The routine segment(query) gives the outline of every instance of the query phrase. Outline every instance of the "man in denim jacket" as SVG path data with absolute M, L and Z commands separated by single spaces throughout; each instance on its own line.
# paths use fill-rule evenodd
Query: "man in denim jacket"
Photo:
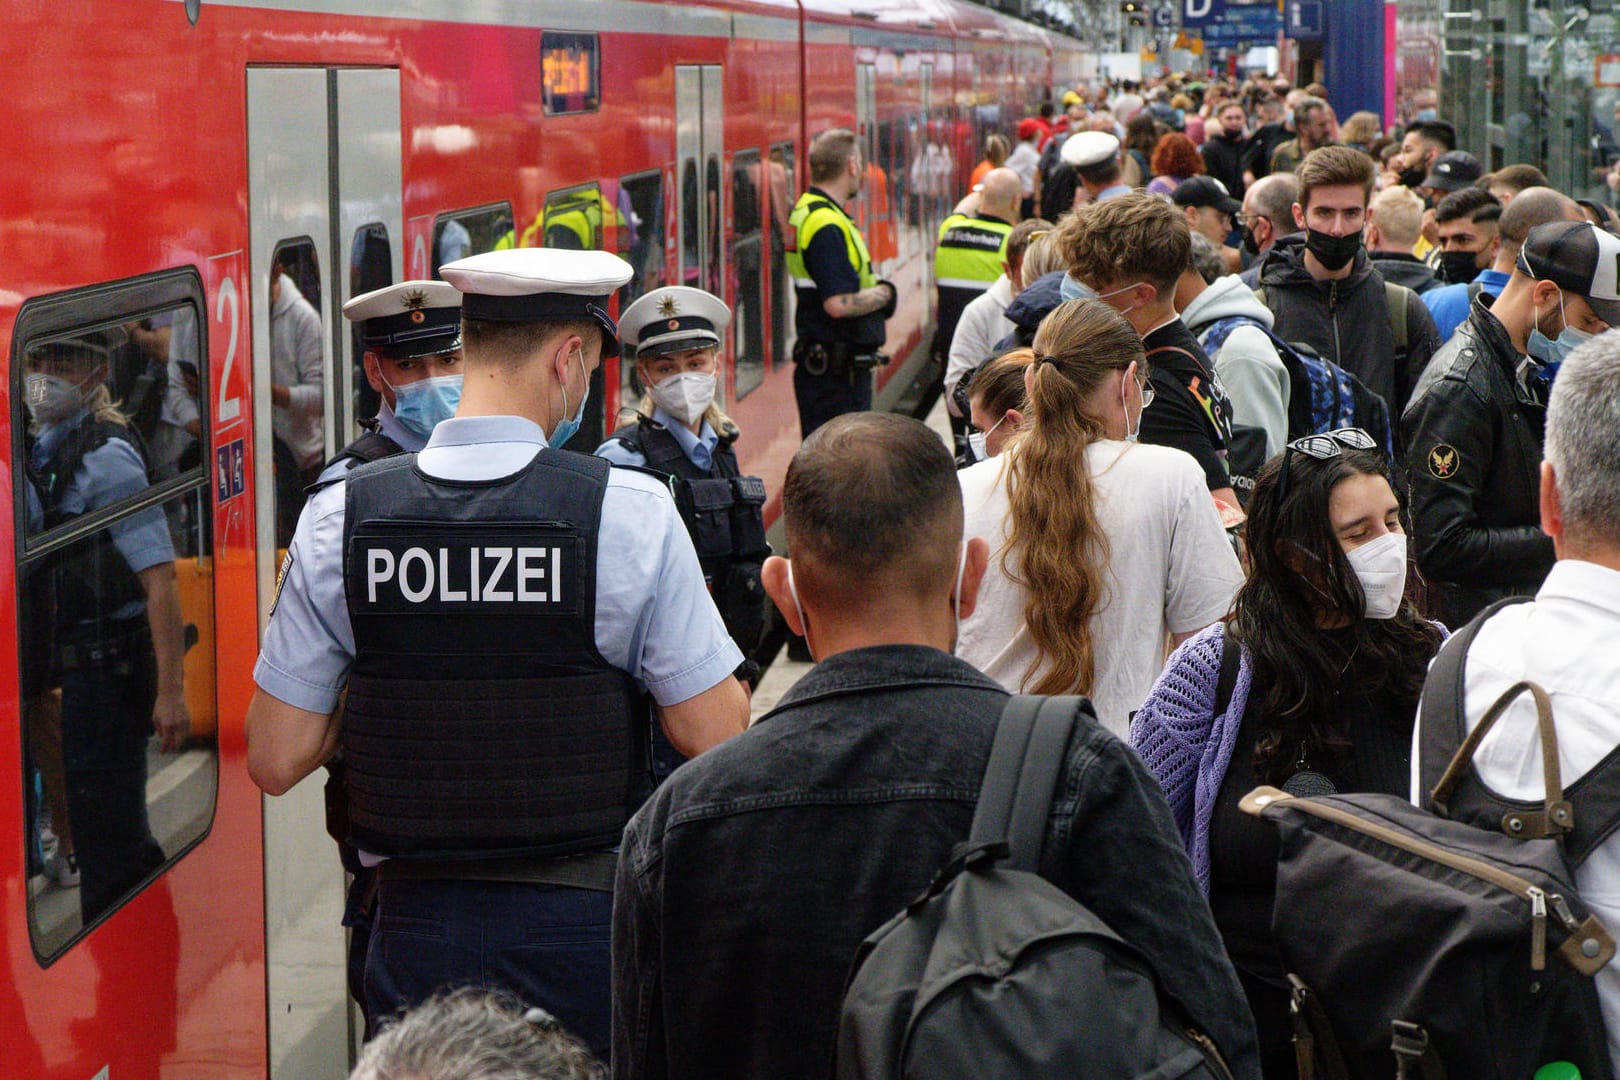
M 680 768 L 627 826 L 618 867 L 614 914 L 613 1076 L 618 1077 L 826 1077 L 831 1067 L 844 980 L 859 942 L 924 890 L 956 844 L 966 838 L 1005 691 L 951 654 L 958 618 L 971 612 L 989 553 L 985 540 L 962 538 L 962 505 L 950 455 L 922 423 L 892 415 L 859 412 L 835 419 L 807 440 L 789 468 L 782 499 L 792 560 L 771 559 L 764 582 L 793 631 L 803 633 L 820 663 L 749 731 Z M 1123 742 L 1085 721 L 1071 738 L 1044 845 L 1041 873 L 1087 905 L 1150 960 L 1164 988 L 1215 1041 L 1237 1076 L 1259 1077 L 1252 1019 L 1155 779 Z

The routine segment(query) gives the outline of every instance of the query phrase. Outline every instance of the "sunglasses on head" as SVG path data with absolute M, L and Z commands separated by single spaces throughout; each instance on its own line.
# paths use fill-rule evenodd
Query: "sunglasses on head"
M 1296 454 L 1301 454 L 1317 460 L 1328 460 L 1340 455 L 1346 450 L 1378 450 L 1378 442 L 1364 430 L 1352 427 L 1346 427 L 1322 433 L 1307 435 L 1289 442 L 1285 448 L 1279 483 L 1279 500 L 1287 495 L 1291 459 Z

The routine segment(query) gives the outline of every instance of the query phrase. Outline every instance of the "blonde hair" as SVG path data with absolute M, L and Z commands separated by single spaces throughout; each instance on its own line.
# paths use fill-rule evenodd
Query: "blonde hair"
M 719 407 L 719 391 L 724 388 L 720 381 L 722 373 L 719 349 L 716 345 L 716 366 L 717 390 L 716 397 L 702 415 L 701 421 L 706 422 L 722 439 L 733 440 L 740 435 L 740 427 Z M 627 419 L 633 420 L 638 416 L 643 419 L 651 419 L 655 406 L 650 393 L 650 389 L 646 387 L 646 376 L 641 375 L 644 389 L 636 407 L 636 415 Z M 641 362 L 638 358 L 637 364 L 638 370 Z
M 1029 242 L 1025 250 L 1020 272 L 1022 280 L 1027 283 L 1056 270 L 1065 269 L 1062 253 L 1057 244 L 1055 231 L 1048 231 L 1037 235 Z
M 1422 200 L 1408 188 L 1403 186 L 1393 186 L 1379 193 L 1371 202 L 1371 224 L 1376 226 L 1384 240 L 1403 247 L 1412 247 L 1417 241 L 1420 233 L 1424 208 Z
M 1092 620 L 1105 604 L 1108 545 L 1096 512 L 1094 487 L 1085 458 L 1090 444 L 1105 437 L 1104 419 L 1089 412 L 1087 402 L 1113 371 L 1125 370 L 1134 361 L 1145 379 L 1146 362 L 1140 338 L 1123 316 L 1101 300 L 1079 299 L 1062 303 L 1041 323 L 1032 346 L 1035 357 L 1024 430 L 1009 453 L 1007 542 L 1000 553 L 1002 570 L 1025 589 L 1024 618 L 1038 655 L 1022 679 L 1026 693 L 1092 693 L 1096 675 Z M 1047 672 L 1029 685 L 1043 663 Z

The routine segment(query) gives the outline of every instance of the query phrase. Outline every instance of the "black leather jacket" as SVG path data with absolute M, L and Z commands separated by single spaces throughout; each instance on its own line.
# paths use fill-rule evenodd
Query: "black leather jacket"
M 1552 541 L 1539 528 L 1539 475 L 1546 411 L 1546 390 L 1538 380 L 1517 374 L 1521 359 L 1503 326 L 1477 297 L 1469 316 L 1425 371 L 1401 420 L 1414 548 L 1419 568 L 1437 588 L 1442 604 L 1441 619 L 1454 628 L 1462 625 L 1487 604 L 1504 596 L 1534 594 L 1555 561 Z

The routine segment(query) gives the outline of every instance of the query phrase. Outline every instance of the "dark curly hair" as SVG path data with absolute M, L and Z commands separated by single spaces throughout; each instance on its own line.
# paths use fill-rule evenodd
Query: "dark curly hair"
M 1154 176 L 1168 176 L 1180 179 L 1203 174 L 1206 169 L 1198 150 L 1186 135 L 1176 132 L 1170 132 L 1159 139 L 1153 151 L 1150 164 Z
M 1333 724 L 1333 698 L 1342 682 L 1372 694 L 1388 694 L 1411 701 L 1414 711 L 1431 661 L 1443 639 L 1439 627 L 1420 616 L 1408 597 L 1392 619 L 1353 618 L 1350 625 L 1352 644 L 1345 651 L 1318 627 L 1317 614 L 1323 608 L 1358 613 L 1366 606 L 1363 590 L 1339 543 L 1329 517 L 1330 492 L 1343 480 L 1360 475 L 1389 477 L 1387 464 L 1381 452 L 1350 449 L 1323 461 L 1299 453 L 1291 456 L 1287 491 L 1281 490 L 1282 454 L 1263 465 L 1249 502 L 1246 535 L 1252 570 L 1237 597 L 1229 631 L 1251 651 L 1254 675 L 1247 713 L 1260 725 L 1253 765 L 1264 783 L 1280 784 L 1289 775 L 1302 747 L 1310 760 L 1345 754 L 1351 747 L 1349 736 Z M 1310 570 L 1309 579 L 1294 568 L 1299 562 L 1291 554 L 1303 555 Z

